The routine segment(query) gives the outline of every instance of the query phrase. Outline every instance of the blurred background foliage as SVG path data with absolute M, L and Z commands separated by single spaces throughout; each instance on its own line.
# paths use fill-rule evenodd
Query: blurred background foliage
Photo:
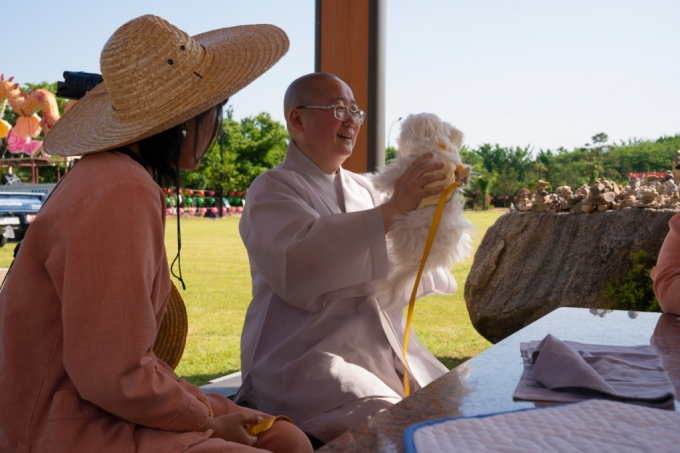
M 680 148 L 680 134 L 652 140 L 631 138 L 627 141 L 611 142 L 606 133 L 600 132 L 591 137 L 589 142 L 575 149 L 535 150 L 530 146 L 504 146 L 486 143 L 474 147 L 466 146 L 460 151 L 463 162 L 473 167 L 471 183 L 465 191 L 469 208 L 507 207 L 519 189 L 526 188 L 533 190 L 539 178 L 549 182 L 552 189 L 565 185 L 575 188 L 604 176 L 624 185 L 628 180 L 628 173 L 664 172 L 670 169 L 672 158 Z M 220 135 L 204 157 L 197 171 L 181 173 L 181 181 L 184 187 L 198 189 L 222 187 L 226 190 L 245 191 L 260 173 L 279 164 L 285 158 L 288 136 L 285 126 L 264 112 L 238 121 L 233 118 L 233 105 L 226 107 Z M 56 83 L 43 82 L 36 84 L 28 83 L 20 88 L 26 90 L 44 88 L 56 93 Z M 56 182 L 56 170 L 44 167 L 39 174 L 41 182 Z M 15 124 L 16 116 L 8 105 L 2 117 L 11 124 Z M 398 149 L 390 145 L 386 150 L 386 162 L 395 157 Z M 24 181 L 30 180 L 30 176 L 20 173 L 29 169 L 16 169 Z M 65 100 L 56 98 L 62 114 Z

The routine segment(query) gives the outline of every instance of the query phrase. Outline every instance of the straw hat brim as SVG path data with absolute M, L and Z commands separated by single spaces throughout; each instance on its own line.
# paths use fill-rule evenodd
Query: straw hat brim
M 154 343 L 153 350 L 156 356 L 167 364 L 174 370 L 179 363 L 184 351 L 188 329 L 188 322 L 186 308 L 182 298 L 176 286 L 171 282 L 172 287 L 166 310 Z
M 203 74 L 199 83 L 195 83 L 186 91 L 173 98 L 168 104 L 139 118 L 121 119 L 114 114 L 111 100 L 103 83 L 88 93 L 71 108 L 63 116 L 46 135 L 43 146 L 47 153 L 64 156 L 76 156 L 114 149 L 146 138 L 185 122 L 225 100 L 246 86 L 274 65 L 288 50 L 289 42 L 285 32 L 277 27 L 265 24 L 241 26 L 219 29 L 192 37 L 212 53 L 212 61 Z

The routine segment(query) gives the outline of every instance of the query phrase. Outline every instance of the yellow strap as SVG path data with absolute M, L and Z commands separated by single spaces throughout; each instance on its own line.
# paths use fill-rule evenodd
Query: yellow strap
M 449 194 L 460 186 L 461 182 L 457 181 L 446 188 L 442 193 L 439 199 L 428 236 L 418 272 L 414 285 L 409 303 L 403 348 L 404 374 L 403 383 L 406 397 L 410 395 L 410 390 L 408 378 L 407 359 L 407 351 L 411 325 L 417 292 L 424 268 L 427 259 L 437 232 L 443 211 L 445 205 Z M 457 176 L 465 168 L 460 164 L 456 171 Z M 465 176 L 463 183 L 465 183 L 467 176 Z
M 249 435 L 254 436 L 262 433 L 270 429 L 273 425 L 276 420 L 284 420 L 293 423 L 291 419 L 283 415 L 279 415 L 268 419 L 256 425 L 254 425 L 246 429 L 246 431 Z

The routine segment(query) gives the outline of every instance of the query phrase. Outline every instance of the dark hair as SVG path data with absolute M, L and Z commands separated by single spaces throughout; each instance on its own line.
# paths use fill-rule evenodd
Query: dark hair
M 182 142 L 184 138 L 183 131 L 186 126 L 183 123 L 155 135 L 139 141 L 139 149 L 143 164 L 151 170 L 154 180 L 160 185 L 175 186 L 176 193 L 179 197 L 179 165 Z M 197 148 L 201 126 L 211 112 L 216 109 L 216 118 L 212 128 L 211 135 L 214 142 L 221 128 L 223 107 L 229 99 L 203 112 L 196 117 L 194 135 L 194 158 L 198 162 L 203 154 L 197 155 Z M 182 277 L 180 254 L 181 244 L 180 216 L 177 215 L 177 238 L 178 244 L 177 253 L 170 267 L 171 274 L 178 279 L 183 289 L 187 289 Z M 174 268 L 177 262 L 179 274 L 175 274 Z M 205 153 L 212 144 L 212 140 L 206 149 L 199 152 Z
M 160 185 L 179 187 L 179 170 L 178 166 L 180 158 L 184 124 L 181 124 L 139 141 L 139 148 L 143 164 L 151 169 L 154 179 Z M 214 141 L 221 127 L 223 107 L 228 100 L 225 101 L 203 112 L 196 117 L 194 139 L 194 156 L 197 161 L 203 156 L 196 155 L 199 137 L 199 133 L 202 124 L 213 110 L 217 109 L 216 119 L 211 132 Z

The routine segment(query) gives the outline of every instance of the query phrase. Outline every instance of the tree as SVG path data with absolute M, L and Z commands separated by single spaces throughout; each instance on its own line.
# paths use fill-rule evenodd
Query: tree
M 533 166 L 534 170 L 538 171 L 538 180 L 542 180 L 542 173 L 547 171 L 548 169 L 543 162 L 539 161 L 536 161 Z
M 591 138 L 594 145 L 595 144 L 606 143 L 608 140 L 608 135 L 602 132 L 595 135 Z
M 397 150 L 395 147 L 391 146 L 387 148 L 386 147 L 385 156 L 385 161 L 386 163 L 396 158 L 397 156 Z
M 287 147 L 288 133 L 282 124 L 272 119 L 268 113 L 261 113 L 253 117 L 247 117 L 238 122 L 233 119 L 233 110 L 228 107 L 227 118 L 223 120 L 221 134 L 203 158 L 199 167 L 195 172 L 182 172 L 182 184 L 186 187 L 201 189 L 208 187 L 213 188 L 222 187 L 228 189 L 245 191 L 256 177 L 264 171 L 277 165 L 284 159 Z

